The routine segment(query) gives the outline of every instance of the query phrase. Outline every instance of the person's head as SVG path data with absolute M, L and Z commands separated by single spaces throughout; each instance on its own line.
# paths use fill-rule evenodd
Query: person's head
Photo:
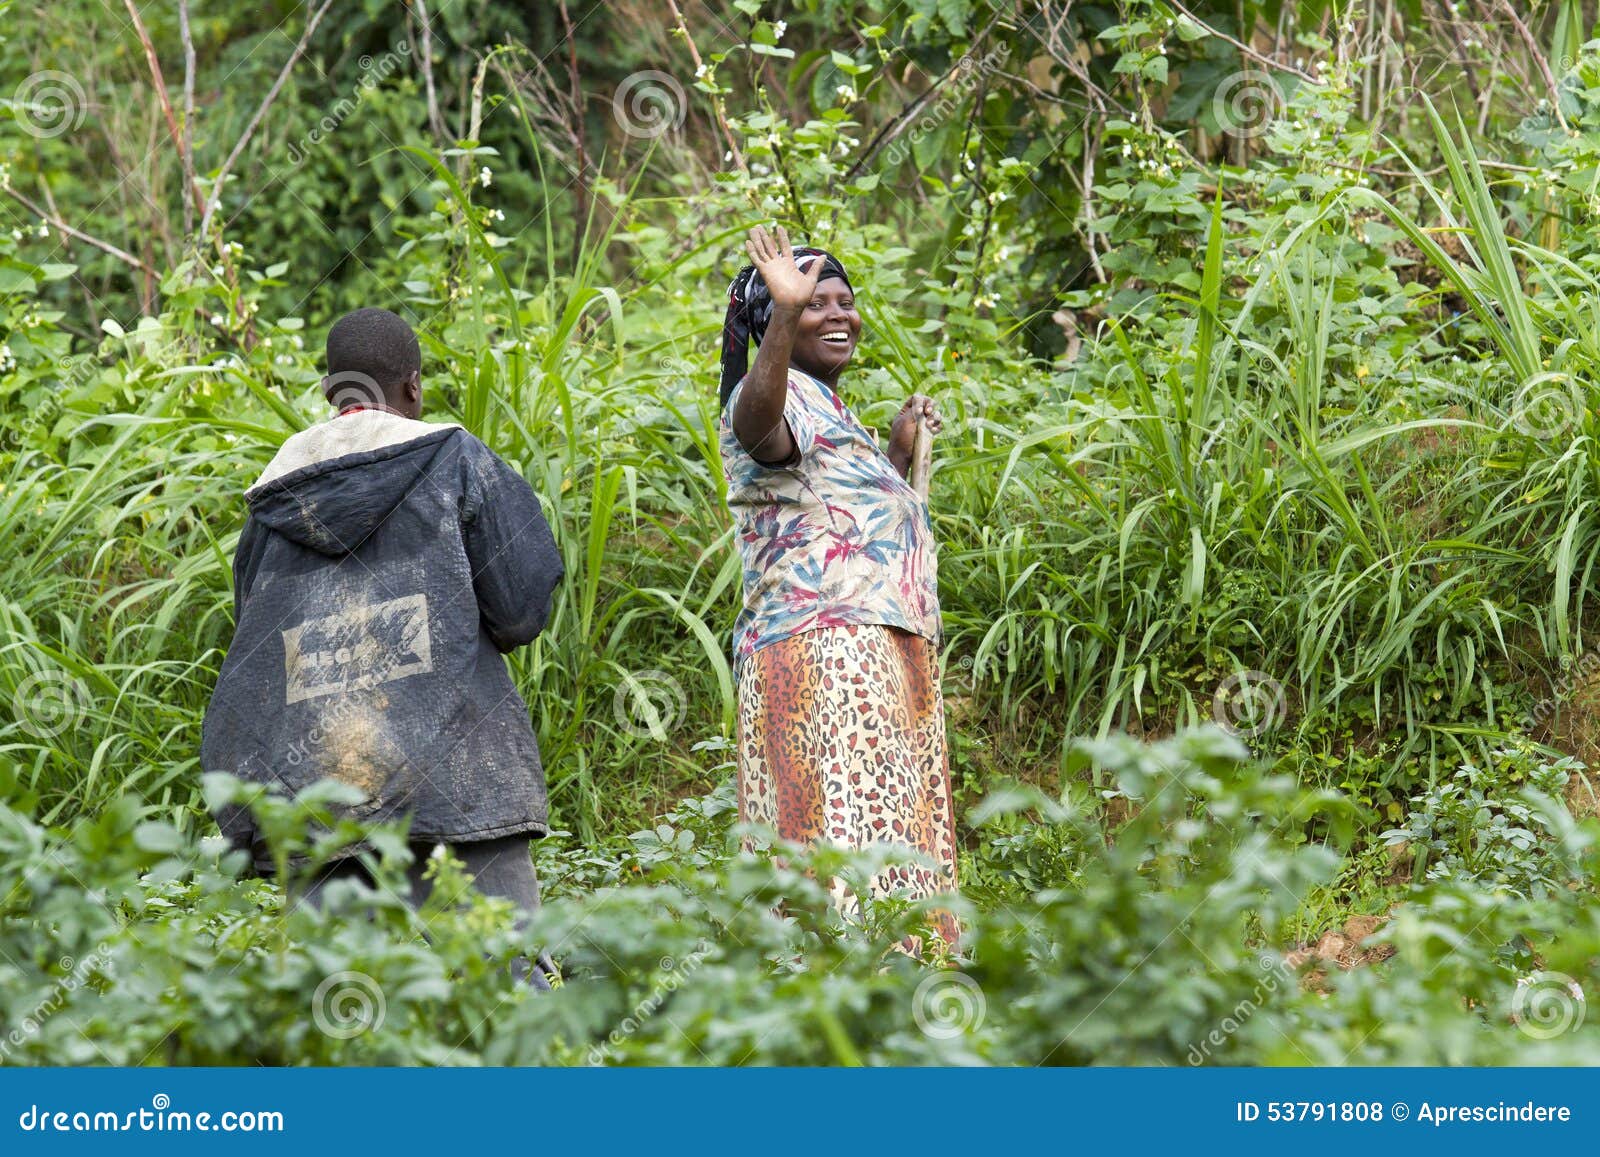
M 326 341 L 327 376 L 323 381 L 324 395 L 339 412 L 355 408 L 386 408 L 411 419 L 421 416 L 420 343 L 410 325 L 397 314 L 382 308 L 362 308 L 345 315 L 330 328 Z
M 862 321 L 855 304 L 855 293 L 842 264 L 835 257 L 815 248 L 795 247 L 795 265 L 808 272 L 813 261 L 825 262 L 812 299 L 801 313 L 790 358 L 792 366 L 833 386 L 851 359 L 859 339 Z M 747 340 L 763 341 L 774 307 L 765 283 L 752 265 L 743 268 L 730 286 L 730 301 L 724 329 L 722 380 L 723 404 L 748 368 Z
M 854 291 L 841 268 L 836 272 L 824 271 L 811 301 L 802 312 L 791 353 L 791 363 L 812 376 L 833 384 L 850 361 L 859 338 L 862 322 L 855 305 Z M 809 264 L 804 257 L 796 262 L 804 268 Z

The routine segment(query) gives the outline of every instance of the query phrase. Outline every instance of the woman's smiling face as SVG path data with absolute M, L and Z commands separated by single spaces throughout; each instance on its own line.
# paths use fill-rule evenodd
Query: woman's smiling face
M 811 300 L 801 312 L 790 360 L 802 370 L 825 381 L 833 381 L 848 363 L 858 342 L 862 321 L 855 305 L 854 294 L 847 282 L 837 276 L 820 281 Z

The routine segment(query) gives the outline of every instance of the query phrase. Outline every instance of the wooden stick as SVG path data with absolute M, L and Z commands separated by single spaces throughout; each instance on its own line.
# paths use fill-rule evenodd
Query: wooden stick
M 917 420 L 909 468 L 909 480 L 914 491 L 926 502 L 929 497 L 930 487 L 932 436 L 925 416 L 919 416 Z

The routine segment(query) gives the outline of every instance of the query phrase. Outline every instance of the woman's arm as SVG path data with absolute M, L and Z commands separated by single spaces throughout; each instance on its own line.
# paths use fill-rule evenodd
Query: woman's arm
M 800 317 L 814 294 L 824 262 L 814 260 L 809 274 L 798 269 L 785 228 L 779 226 L 775 242 L 760 225 L 752 229 L 745 247 L 773 298 L 773 313 L 732 414 L 732 427 L 742 447 L 761 464 L 781 464 L 793 457 L 796 446 L 784 418 L 790 357 Z

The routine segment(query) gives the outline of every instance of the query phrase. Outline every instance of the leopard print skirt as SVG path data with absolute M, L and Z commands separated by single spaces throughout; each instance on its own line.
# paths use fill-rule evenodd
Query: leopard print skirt
M 785 840 L 807 844 L 821 840 L 856 848 L 879 844 L 909 848 L 930 859 L 937 868 L 908 862 L 881 870 L 870 883 L 874 896 L 900 892 L 919 899 L 956 890 L 956 860 L 952 803 L 937 652 L 928 640 L 888 626 L 852 625 L 811 630 L 760 649 L 746 659 L 739 674 L 739 816 L 742 821 L 771 827 Z M 935 915 L 936 931 L 949 942 L 959 935 L 953 916 L 943 910 Z M 836 882 L 835 897 L 848 910 L 853 901 Z

